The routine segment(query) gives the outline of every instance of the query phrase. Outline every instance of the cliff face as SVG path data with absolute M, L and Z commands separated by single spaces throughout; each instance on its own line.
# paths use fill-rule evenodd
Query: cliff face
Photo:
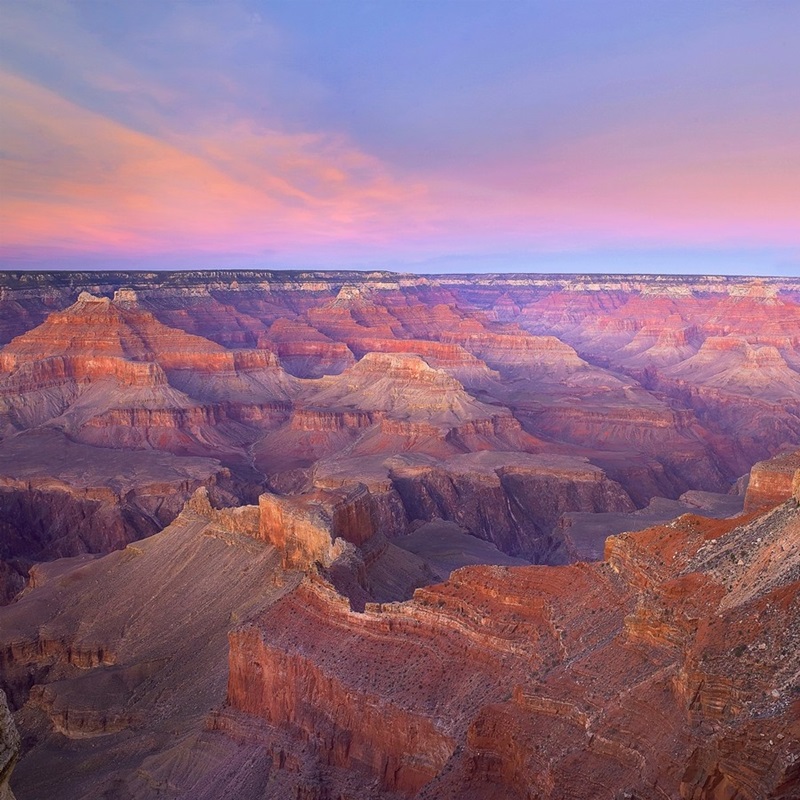
M 14 796 L 10 789 L 9 782 L 14 766 L 19 755 L 20 745 L 20 739 L 12 716 L 7 706 L 5 694 L 0 689 L 0 800 L 14 800 Z
M 272 725 L 289 730 L 317 753 L 325 763 L 365 774 L 366 780 L 376 777 L 383 789 L 408 795 L 414 793 L 442 769 L 454 749 L 454 742 L 438 730 L 431 720 L 395 705 L 385 697 L 349 685 L 319 667 L 313 660 L 266 645 L 256 628 L 238 630 L 231 635 L 228 692 L 228 701 L 233 707 L 264 718 Z M 318 601 L 318 591 L 302 591 L 301 602 L 317 606 L 317 613 L 327 614 L 327 608 Z M 252 664 L 260 665 L 258 677 L 254 675 Z M 317 698 L 314 704 L 306 702 L 309 697 Z
M 311 326 L 300 321 L 281 318 L 275 321 L 259 340 L 259 345 L 273 347 L 279 356 L 282 363 L 290 373 L 299 377 L 310 378 L 320 377 L 325 374 L 338 374 L 355 363 L 354 355 L 345 342 L 335 341 Z
M 283 566 L 288 569 L 310 569 L 316 562 L 328 567 L 339 554 L 342 541 L 360 546 L 377 533 L 375 505 L 365 486 L 359 486 L 349 490 L 324 490 L 289 498 L 264 493 L 259 499 L 260 519 L 259 536 L 280 550 L 283 555 Z
M 797 458 L 764 459 L 800 446 L 800 282 L 633 276 L 400 276 L 387 273 L 215 273 L 0 275 L 0 580 L 14 602 L 0 609 L 0 676 L 27 746 L 12 778 L 19 797 L 303 798 L 309 800 L 610 797 L 788 800 L 798 794 L 798 517 Z M 754 464 L 743 517 L 721 520 L 737 510 L 724 491 Z M 592 529 L 591 549 L 576 546 L 583 522 Z M 595 562 L 567 564 L 579 554 Z
M 778 504 L 783 502 L 797 492 L 797 488 L 800 483 L 800 451 L 795 451 L 754 465 L 750 474 L 750 478 L 745 496 L 745 509 L 750 511 Z
M 208 488 L 218 504 L 237 503 L 241 500 L 229 471 L 211 459 L 179 459 L 169 454 L 152 452 L 127 453 L 75 443 L 52 429 L 30 432 L 0 442 L 0 565 L 0 597 L 5 603 L 24 587 L 28 571 L 33 563 L 88 553 L 105 553 L 125 547 L 128 543 L 153 534 L 168 524 L 177 516 L 186 500 L 201 486 Z
M 410 603 L 369 606 L 355 614 L 332 587 L 310 578 L 255 621 L 230 635 L 229 708 L 260 717 L 290 734 L 324 764 L 353 767 L 367 786 L 372 775 L 386 791 L 422 798 L 510 796 L 540 798 L 595 795 L 665 796 L 709 800 L 724 797 L 790 798 L 800 790 L 798 704 L 796 697 L 798 570 L 796 543 L 800 524 L 797 509 L 789 503 L 765 515 L 718 522 L 688 515 L 671 525 L 609 540 L 606 564 L 532 568 L 467 567 L 453 574 L 447 583 L 418 590 Z M 404 768 L 409 761 L 419 768 L 412 780 Z M 372 719 L 372 708 L 382 708 L 382 720 Z
M 564 457 L 526 456 L 484 452 L 450 458 L 439 467 L 403 465 L 392 469 L 390 477 L 410 520 L 424 520 L 439 518 L 455 522 L 509 554 L 521 556 L 540 563 L 563 563 L 566 557 L 561 539 L 550 535 L 562 513 L 584 507 L 596 512 L 617 510 L 630 512 L 634 507 L 627 493 L 598 468 L 581 460 Z

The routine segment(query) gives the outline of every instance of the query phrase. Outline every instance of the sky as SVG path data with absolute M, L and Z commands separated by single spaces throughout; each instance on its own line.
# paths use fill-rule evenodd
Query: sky
M 633 272 L 800 275 L 800 0 L 274 0 L 0 0 L 0 269 L 357 268 L 422 272 Z

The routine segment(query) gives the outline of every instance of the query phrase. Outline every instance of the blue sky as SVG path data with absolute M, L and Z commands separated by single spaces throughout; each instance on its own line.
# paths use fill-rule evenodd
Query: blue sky
M 134 267 L 342 267 L 448 271 L 691 272 L 798 275 L 800 266 L 800 2 L 590 1 L 381 0 L 377 2 L 264 2 L 3 0 L 0 4 L 0 234 L 0 264 L 5 268 Z

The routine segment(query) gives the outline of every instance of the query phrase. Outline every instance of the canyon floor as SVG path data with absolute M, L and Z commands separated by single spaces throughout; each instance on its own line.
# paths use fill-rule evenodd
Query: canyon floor
M 682 798 L 686 800 L 790 799 L 800 794 L 800 510 L 800 280 L 625 276 L 417 276 L 386 273 L 5 273 L 0 278 L 0 679 L 11 713 L 1 713 L 0 793 L 8 780 L 17 798 L 214 798 L 332 800 L 379 798 Z

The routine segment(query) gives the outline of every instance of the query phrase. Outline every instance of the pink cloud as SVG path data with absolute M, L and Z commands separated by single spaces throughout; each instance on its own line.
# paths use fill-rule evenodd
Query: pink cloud
M 561 244 L 571 239 L 576 245 L 604 243 L 702 245 L 770 245 L 794 247 L 800 245 L 800 127 L 791 120 L 742 119 L 736 125 L 726 118 L 699 123 L 666 117 L 628 123 L 590 136 L 570 138 L 546 149 L 497 158 L 476 176 L 471 203 L 466 203 L 470 193 L 462 194 L 462 207 L 478 214 L 482 204 L 489 210 L 490 218 L 509 235 Z
M 12 122 L 3 128 L 2 217 L 4 247 L 10 252 L 21 252 L 30 247 L 58 247 L 76 251 L 104 249 L 134 252 L 233 250 L 248 251 L 301 248 L 345 241 L 381 240 L 398 234 L 403 217 L 418 217 L 426 199 L 424 186 L 395 180 L 378 162 L 336 137 L 259 130 L 244 120 L 224 130 L 168 140 L 139 132 L 101 115 L 78 106 L 47 89 L 7 73 L 0 73 L 0 101 Z
M 8 258 L 31 252 L 101 252 L 132 256 L 183 253 L 284 253 L 293 257 L 402 257 L 479 247 L 570 248 L 631 245 L 800 245 L 800 156 L 790 136 L 781 147 L 773 132 L 761 133 L 758 123 L 732 130 L 723 121 L 695 126 L 663 116 L 565 140 L 551 148 L 518 152 L 455 174 L 403 175 L 334 132 L 287 133 L 244 118 L 174 134 L 162 122 L 159 135 L 148 134 L 80 106 L 37 84 L 0 72 L 0 103 L 4 108 L 1 215 L 3 251 Z

